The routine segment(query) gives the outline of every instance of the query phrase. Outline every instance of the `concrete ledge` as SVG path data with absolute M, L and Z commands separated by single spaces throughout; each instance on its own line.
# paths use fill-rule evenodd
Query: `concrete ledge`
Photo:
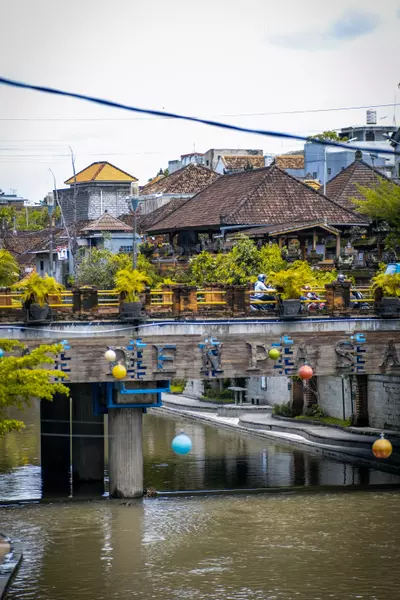
M 244 404 L 240 405 L 224 405 L 218 408 L 218 416 L 225 417 L 239 417 L 239 419 L 241 415 L 252 413 L 261 414 L 271 414 L 272 410 L 272 407 L 268 405 L 255 405 Z
M 0 534 L 0 541 L 5 541 L 9 546 L 8 552 L 3 556 L 3 560 L 0 566 L 0 600 L 6 597 L 7 590 L 12 580 L 15 575 L 22 560 L 23 553 L 22 552 L 22 547 L 19 541 L 13 540 L 4 534 Z

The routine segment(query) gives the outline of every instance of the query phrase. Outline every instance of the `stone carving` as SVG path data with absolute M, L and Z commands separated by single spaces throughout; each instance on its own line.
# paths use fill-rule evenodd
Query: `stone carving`
M 335 350 L 337 358 L 336 363 L 336 368 L 341 369 L 354 367 L 355 363 L 354 351 L 355 347 L 353 342 L 348 340 L 339 340 L 335 346 Z
M 202 351 L 202 364 L 201 373 L 207 376 L 215 376 L 223 371 L 221 364 L 222 344 L 215 338 L 211 338 L 209 339 L 205 339 L 204 342 L 199 344 L 199 347 Z
M 386 347 L 383 361 L 380 365 L 380 369 L 384 370 L 389 367 L 400 367 L 400 363 L 393 339 L 390 339 Z
M 153 345 L 153 347 L 156 351 L 157 368 L 152 372 L 157 373 L 176 373 L 176 368 L 174 364 L 176 353 L 176 344 L 165 344 L 163 345 Z M 169 354 L 165 354 L 165 352 L 169 352 Z
M 268 356 L 267 349 L 266 345 L 258 343 L 254 344 L 247 342 L 245 344 L 249 347 L 250 353 L 249 362 L 249 366 L 246 371 L 259 371 L 260 367 L 258 366 L 258 362 L 265 361 Z M 263 351 L 261 352 L 258 351 L 261 347 Z

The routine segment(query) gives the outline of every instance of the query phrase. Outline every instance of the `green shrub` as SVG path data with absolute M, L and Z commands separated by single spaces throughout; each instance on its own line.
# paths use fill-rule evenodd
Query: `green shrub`
M 185 388 L 186 384 L 186 380 L 182 379 L 175 379 L 171 381 L 171 385 L 170 387 L 171 393 L 179 394 L 183 392 Z
M 273 414 L 279 416 L 292 417 L 292 404 L 289 400 L 289 402 L 281 404 L 277 404 L 273 406 Z

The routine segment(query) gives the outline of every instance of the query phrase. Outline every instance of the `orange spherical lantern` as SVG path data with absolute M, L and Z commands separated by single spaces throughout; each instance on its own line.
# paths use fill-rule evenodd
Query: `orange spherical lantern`
M 389 440 L 385 439 L 383 432 L 378 440 L 375 441 L 372 447 L 372 451 L 376 458 L 383 459 L 389 458 L 392 453 L 393 449 L 392 445 Z
M 127 374 L 127 371 L 125 367 L 121 364 L 118 364 L 114 366 L 112 370 L 112 374 L 116 379 L 120 380 L 125 378 Z
M 312 378 L 313 376 L 313 369 L 308 365 L 304 365 L 299 368 L 298 372 L 298 376 L 303 380 L 308 380 Z

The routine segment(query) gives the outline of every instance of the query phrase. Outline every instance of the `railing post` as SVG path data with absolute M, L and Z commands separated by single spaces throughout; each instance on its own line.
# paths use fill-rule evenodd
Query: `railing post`
M 228 315 L 233 317 L 235 313 L 234 308 L 234 290 L 233 286 L 225 286 L 225 299 L 227 307 L 227 312 L 230 314 Z
M 248 286 L 234 285 L 233 288 L 233 312 L 234 316 L 244 316 L 250 314 L 250 296 L 247 292 L 249 288 Z
M 11 288 L 5 287 L 1 288 L 0 289 L 0 305 L 3 306 L 12 306 L 12 303 Z
M 146 287 L 144 295 L 145 296 L 144 305 L 144 306 L 146 313 L 150 314 L 152 310 L 151 303 L 151 289 L 148 287 Z
M 196 315 L 198 311 L 197 300 L 197 290 L 196 286 L 185 286 L 181 288 L 181 295 L 180 299 L 181 301 L 180 305 L 181 313 L 185 315 Z
M 183 287 L 179 285 L 175 285 L 171 288 L 172 294 L 171 298 L 172 304 L 172 316 L 175 318 L 179 318 L 181 313 L 181 287 Z
M 73 300 L 73 307 L 72 309 L 74 313 L 79 313 L 80 315 L 85 312 L 92 312 L 97 310 L 99 306 L 98 299 L 98 290 L 93 286 L 87 286 L 83 287 L 72 288 Z
M 343 314 L 344 313 L 348 313 L 350 309 L 350 292 L 351 282 L 345 282 L 341 283 L 339 282 L 333 282 L 325 285 L 326 295 L 326 305 L 328 312 L 335 313 L 335 312 Z

